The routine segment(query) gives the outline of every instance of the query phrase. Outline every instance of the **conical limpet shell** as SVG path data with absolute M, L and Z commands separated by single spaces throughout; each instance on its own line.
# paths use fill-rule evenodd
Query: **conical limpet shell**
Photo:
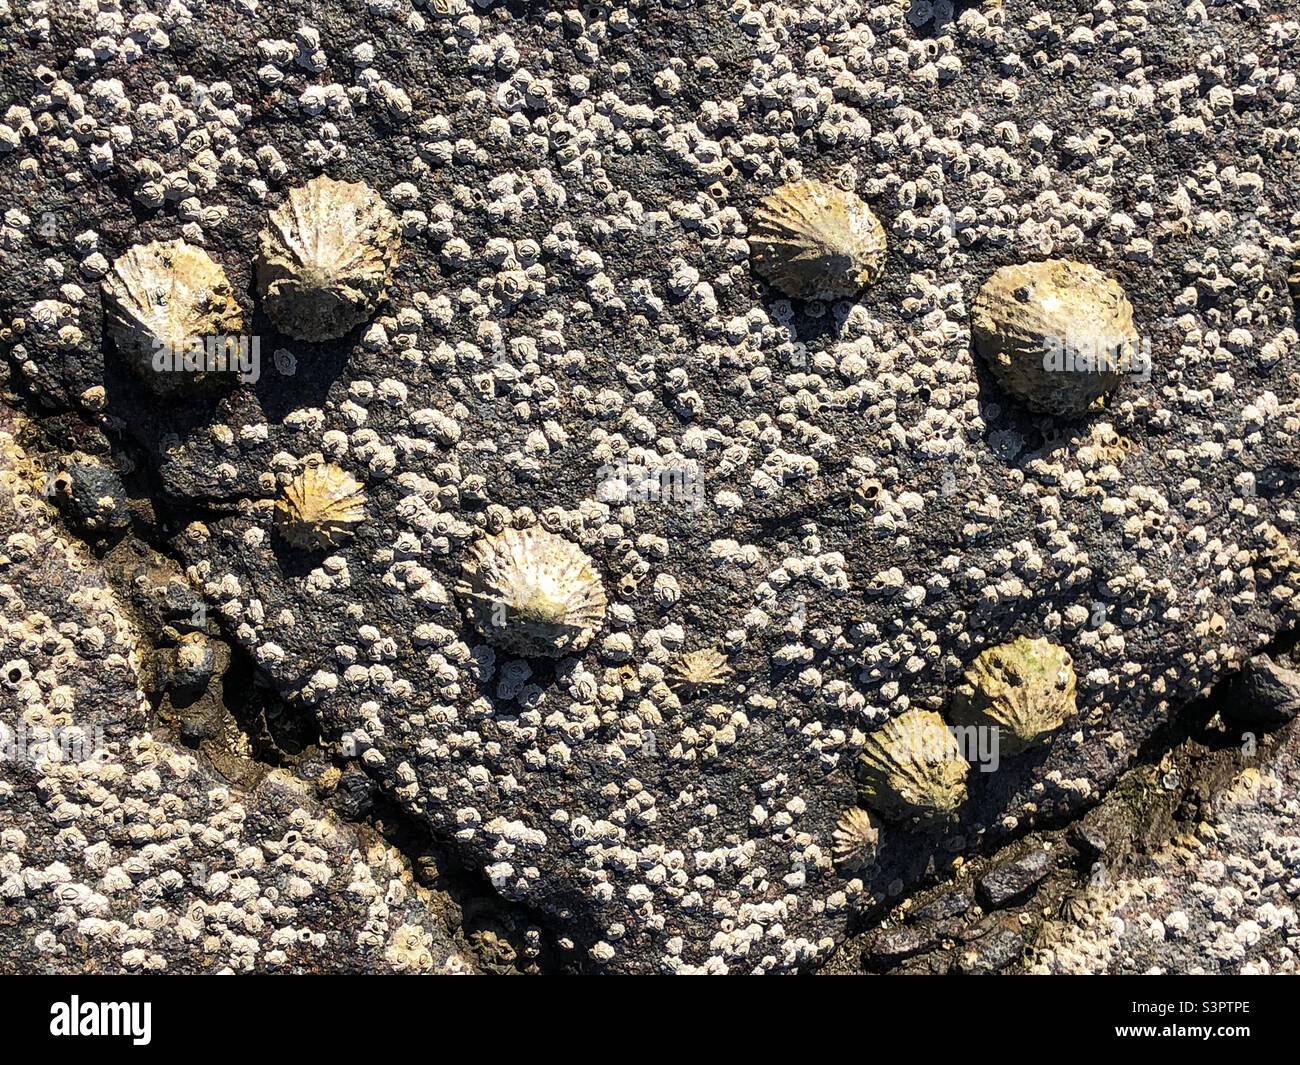
M 286 202 L 271 213 L 261 234 L 257 281 L 265 311 L 280 330 L 295 338 L 312 342 L 338 338 L 368 319 L 385 294 L 392 266 L 400 246 L 400 225 L 376 192 L 363 182 L 348 183 L 321 176 L 290 191 Z
M 309 464 L 285 487 L 275 506 L 277 527 L 286 541 L 295 547 L 310 550 L 339 546 L 353 536 L 356 529 L 366 518 L 364 491 L 360 483 L 338 466 L 331 464 Z
M 925 824 L 951 818 L 967 797 L 966 777 L 970 769 L 953 734 L 937 713 L 912 709 L 892 720 L 867 737 L 857 761 L 862 802 L 888 818 Z
M 475 627 L 490 641 L 506 651 L 523 656 L 557 657 L 582 650 L 603 623 L 607 601 L 603 586 L 590 558 L 574 543 L 540 528 L 522 530 L 510 529 L 481 539 L 472 546 L 455 589 Z
M 1012 756 L 1043 742 L 1076 713 L 1076 678 L 1071 657 L 1063 648 L 1042 637 L 1032 640 L 1022 636 L 1001 645 L 984 650 L 973 662 L 956 690 L 951 711 L 953 722 L 960 725 L 995 726 L 999 727 L 999 751 Z
M 243 332 L 243 320 L 225 271 L 204 250 L 179 239 L 132 246 L 116 260 L 101 285 L 106 308 L 106 328 L 118 349 L 155 389 L 168 390 L 193 380 L 228 377 L 233 381 L 235 375 L 215 372 L 189 373 L 155 370 L 155 358 L 163 353 L 180 363 L 189 352 L 209 338 L 234 338 Z
M 972 307 L 972 330 L 975 346 L 1005 389 L 1035 411 L 1065 416 L 1081 414 L 1121 381 L 1125 373 L 1139 369 L 1139 338 L 1134 326 L 1132 308 L 1120 284 L 1092 266 L 1068 260 L 1050 260 L 1000 268 L 982 286 Z
M 870 208 L 856 194 L 813 180 L 804 180 L 785 185 L 765 199 L 755 212 L 748 239 L 754 269 L 784 294 L 799 299 L 826 300 L 851 296 L 881 277 L 886 259 L 886 237 L 882 226 Z

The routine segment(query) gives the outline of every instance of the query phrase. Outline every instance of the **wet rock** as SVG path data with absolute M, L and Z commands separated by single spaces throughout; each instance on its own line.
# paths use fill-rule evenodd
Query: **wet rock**
M 1261 654 L 1251 658 L 1242 669 L 1239 675 L 1230 682 L 1223 715 L 1235 722 L 1270 727 L 1277 727 L 1295 718 L 1300 711 L 1300 673 L 1279 664 L 1267 655 Z
M 1017 860 L 998 867 L 982 876 L 977 883 L 977 898 L 986 909 L 996 909 L 1004 907 L 1026 897 L 1045 877 L 1050 870 L 1050 859 L 1045 851 L 1036 849 Z
M 974 902 L 973 894 L 963 889 L 956 889 L 944 893 L 911 912 L 911 919 L 919 922 L 940 921 L 958 916 L 968 911 Z
M 53 497 L 71 527 L 86 539 L 97 539 L 125 529 L 130 524 L 131 516 L 125 489 L 120 477 L 113 467 L 98 457 L 76 453 L 69 458 L 53 481 Z
M 971 975 L 987 975 L 1006 969 L 1022 957 L 1025 943 L 1022 935 L 1014 929 L 1000 926 L 994 928 L 960 953 L 957 960 L 956 968 L 958 972 Z
M 1098 827 L 1087 822 L 1083 822 L 1071 827 L 1067 837 L 1072 846 L 1084 857 L 1090 861 L 1100 857 L 1109 848 L 1109 841 L 1104 833 Z
M 893 929 L 883 929 L 869 935 L 863 946 L 862 957 L 863 965 L 869 969 L 886 968 L 933 947 L 938 940 L 932 931 L 923 927 L 904 927 Z

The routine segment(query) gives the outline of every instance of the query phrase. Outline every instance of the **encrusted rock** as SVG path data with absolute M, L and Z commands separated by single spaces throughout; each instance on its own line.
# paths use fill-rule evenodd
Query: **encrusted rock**
M 366 518 L 365 496 L 361 484 L 337 465 L 320 463 L 307 465 L 284 489 L 276 504 L 276 522 L 282 536 L 293 546 L 310 550 L 339 546 L 354 535 L 356 529 Z
M 400 243 L 399 223 L 378 194 L 363 182 L 341 182 L 322 175 L 289 192 L 287 202 L 269 213 L 268 224 L 262 231 L 257 280 L 265 311 L 281 331 L 300 340 L 321 341 L 338 338 L 368 319 L 384 295 Z
M 936 712 L 911 709 L 867 737 L 858 759 L 859 777 L 863 802 L 888 818 L 926 824 L 952 818 L 967 796 L 966 780 L 969 767 L 953 734 Z
M 576 544 L 541 528 L 511 529 L 478 540 L 471 548 L 455 590 L 475 627 L 491 642 L 509 652 L 523 656 L 557 657 L 584 649 L 604 621 L 607 600 L 603 586 L 591 560 Z
M 999 752 L 1013 756 L 1032 746 L 1042 743 L 1076 712 L 1076 677 L 1071 656 L 1061 647 L 1042 637 L 1031 639 L 1021 636 L 1009 642 L 984 650 L 974 661 L 955 692 L 951 713 L 955 724 L 999 727 Z
M 785 185 L 763 200 L 755 213 L 748 240 L 754 269 L 784 294 L 795 298 L 827 300 L 851 296 L 881 277 L 886 260 L 886 237 L 882 225 L 867 205 L 853 193 L 813 180 L 804 180 Z
M 982 285 L 972 308 L 972 329 L 976 351 L 985 359 L 1004 388 L 1034 411 L 1065 416 L 1081 414 L 1122 381 L 1124 374 L 1143 370 L 1132 308 L 1120 284 L 1092 266 L 1068 260 L 1051 260 L 1001 267 Z
M 132 246 L 116 260 L 102 284 L 106 315 L 106 328 L 118 349 L 153 388 L 164 391 L 179 387 L 185 380 L 209 380 L 225 375 L 200 369 L 192 373 L 175 372 L 174 367 L 188 357 L 201 354 L 206 362 L 207 341 L 211 338 L 232 338 L 243 331 L 243 320 L 225 271 L 204 250 L 179 239 Z

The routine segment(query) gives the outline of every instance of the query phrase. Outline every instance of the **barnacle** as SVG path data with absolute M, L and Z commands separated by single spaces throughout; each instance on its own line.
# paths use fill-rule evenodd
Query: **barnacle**
M 132 246 L 114 262 L 102 284 L 107 330 L 117 347 L 157 390 L 172 389 L 187 380 L 216 378 L 216 373 L 184 374 L 154 371 L 156 355 L 165 354 L 177 359 L 196 349 L 208 338 L 229 337 L 243 332 L 242 317 L 225 272 L 204 250 L 179 239 Z
M 733 673 L 724 656 L 715 649 L 707 648 L 682 653 L 669 669 L 669 684 L 675 690 L 689 698 L 701 688 L 719 686 Z
M 868 811 L 859 807 L 853 807 L 843 812 L 832 835 L 833 843 L 832 853 L 836 865 L 847 872 L 856 872 L 866 869 L 874 862 L 880 831 L 877 821 Z
M 754 269 L 787 296 L 803 299 L 832 299 L 850 296 L 880 278 L 885 265 L 886 239 L 883 227 L 868 206 L 855 194 L 810 179 L 783 186 L 764 200 L 755 213 L 749 239 Z
M 510 652 L 524 656 L 557 657 L 584 649 L 603 622 L 607 603 L 604 588 L 590 558 L 575 544 L 542 528 L 511 529 L 478 540 L 470 550 L 455 589 L 475 626 L 489 641 Z
M 361 484 L 335 464 L 312 463 L 307 465 L 283 490 L 275 509 L 278 528 L 288 542 L 297 547 L 310 550 L 337 546 L 349 539 L 366 516 L 364 493 Z
M 1037 412 L 1066 416 L 1083 413 L 1120 382 L 1125 372 L 1142 369 L 1132 307 L 1119 284 L 1092 266 L 1068 260 L 1051 260 L 1001 267 L 982 285 L 972 308 L 972 329 L 975 347 L 1006 390 Z
M 955 724 L 999 727 L 999 750 L 1013 756 L 1045 740 L 1076 712 L 1076 678 L 1071 657 L 1063 648 L 1042 637 L 1032 640 L 1022 636 L 1003 644 L 984 650 L 974 661 L 956 690 L 951 713 Z
M 384 295 L 400 242 L 399 224 L 379 195 L 364 182 L 348 183 L 321 176 L 289 192 L 287 202 L 269 214 L 268 223 L 261 233 L 257 279 L 265 310 L 280 330 L 299 340 L 316 341 L 338 338 L 369 317 Z
M 881 728 L 867 736 L 858 759 L 859 782 L 863 802 L 889 818 L 926 824 L 951 818 L 967 796 L 966 779 L 969 767 L 954 736 L 937 712 L 912 709 L 893 719 Z

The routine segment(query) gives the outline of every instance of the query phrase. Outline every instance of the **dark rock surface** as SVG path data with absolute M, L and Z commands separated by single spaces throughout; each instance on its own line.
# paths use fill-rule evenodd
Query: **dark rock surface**
M 1229 705 L 1225 712 L 1235 721 L 1245 724 L 1257 724 L 1274 727 L 1294 719 L 1300 711 L 1300 673 L 1279 664 L 1266 655 L 1255 655 L 1248 661 L 1233 681 L 1230 688 Z
M 1022 857 L 999 866 L 982 876 L 976 883 L 978 899 L 986 909 L 999 909 L 1028 895 L 1047 874 L 1050 868 L 1049 856 L 1043 850 L 1032 850 Z

